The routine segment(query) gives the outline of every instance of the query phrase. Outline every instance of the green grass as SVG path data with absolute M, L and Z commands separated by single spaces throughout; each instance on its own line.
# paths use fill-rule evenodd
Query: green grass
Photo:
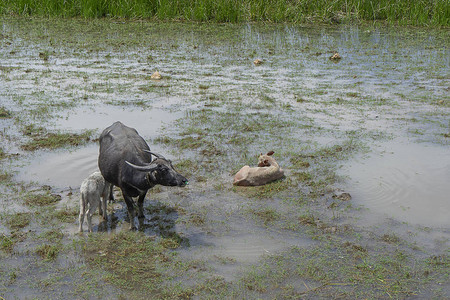
M 253 214 L 263 221 L 264 224 L 266 225 L 280 219 L 281 216 L 280 215 L 275 209 L 269 208 L 265 207 L 267 208 L 253 209 L 250 210 L 252 214 Z
M 26 205 L 31 206 L 44 206 L 49 205 L 55 203 L 60 200 L 61 197 L 58 195 L 52 194 L 48 192 L 46 193 L 38 194 L 32 193 L 28 193 L 23 196 L 23 200 Z
M 15 231 L 10 234 L 11 235 L 6 235 L 2 233 L 0 236 L 0 250 L 8 253 L 12 251 L 14 247 L 15 244 L 25 239 L 27 234 L 19 231 Z
M 340 22 L 365 20 L 370 21 L 381 20 L 393 23 L 420 25 L 448 26 L 450 18 L 450 3 L 446 0 L 425 1 L 405 0 L 406 1 L 388 0 L 373 1 L 369 0 L 322 0 L 318 1 L 298 0 L 294 1 L 288 0 L 245 0 L 241 1 L 233 0 L 178 0 L 174 1 L 168 0 L 112 0 L 108 1 L 96 0 L 3 0 L 0 5 L 0 14 L 8 15 L 72 17 L 97 18 L 109 17 L 118 18 L 169 20 L 184 20 L 204 22 L 247 22 L 251 21 L 272 22 L 291 22 L 300 23 L 313 21 L 326 22 Z
M 43 260 L 48 261 L 56 259 L 58 255 L 61 250 L 61 246 L 59 245 L 41 244 L 43 245 L 38 246 L 35 251 Z
M 54 214 L 53 214 L 59 221 L 67 223 L 72 223 L 74 219 L 78 216 L 79 212 L 80 211 L 76 208 L 69 208 L 71 209 L 58 210 L 54 211 Z
M 0 107 L 0 119 L 10 118 L 11 117 L 11 113 L 5 108 L 1 106 Z
M 294 182 L 291 178 L 287 177 L 288 178 L 283 178 L 267 184 L 260 186 L 247 186 L 243 187 L 239 186 L 233 186 L 232 190 L 243 196 L 251 198 L 257 198 L 261 199 L 266 198 L 270 198 L 284 191 L 288 191 L 289 188 L 293 186 Z
M 18 229 L 23 228 L 29 225 L 31 218 L 31 214 L 29 213 L 15 213 L 17 214 L 7 215 L 2 218 L 2 223 L 3 223 L 9 228 L 13 230 L 17 230 Z
M 6 154 L 2 148 L 0 148 L 0 159 L 2 159 L 6 157 Z M 1 178 L 0 181 L 2 181 Z
M 131 298 L 139 299 L 144 295 L 151 295 L 155 298 L 170 298 L 169 294 L 177 292 L 170 289 L 165 289 L 164 284 L 165 280 L 170 279 L 168 270 L 171 269 L 171 265 L 177 265 L 176 273 L 184 268 L 176 263 L 175 253 L 170 253 L 167 249 L 177 248 L 179 244 L 173 238 L 166 238 L 156 241 L 151 237 L 146 236 L 140 232 L 122 232 L 117 234 L 100 235 L 90 235 L 88 239 L 80 241 L 87 263 L 95 267 L 100 267 L 106 271 L 104 279 L 108 282 L 118 286 L 128 293 Z
M 405 252 L 397 249 L 385 249 L 381 252 L 375 251 L 359 244 L 348 242 L 341 243 L 335 239 L 310 248 L 294 248 L 288 252 L 281 255 L 273 255 L 257 266 L 252 267 L 244 274 L 239 283 L 240 289 L 252 294 L 257 298 L 268 291 L 275 291 L 271 296 L 278 299 L 329 298 L 374 299 L 387 298 L 401 299 L 420 294 L 422 288 L 428 285 L 438 285 L 446 280 L 448 274 L 445 269 L 449 264 L 449 259 L 447 255 L 433 256 L 424 260 L 415 259 Z M 432 291 L 438 299 L 440 292 L 437 288 Z M 297 281 L 301 284 L 291 285 Z
M 93 130 L 87 130 L 79 134 L 72 133 L 58 132 L 48 132 L 45 128 L 41 127 L 36 127 L 34 124 L 25 126 L 26 127 L 22 129 L 22 133 L 30 138 L 30 141 L 20 146 L 22 149 L 28 151 L 33 151 L 44 148 L 49 149 L 54 149 L 63 147 L 68 146 L 76 146 L 84 144 L 89 141 L 90 141 Z

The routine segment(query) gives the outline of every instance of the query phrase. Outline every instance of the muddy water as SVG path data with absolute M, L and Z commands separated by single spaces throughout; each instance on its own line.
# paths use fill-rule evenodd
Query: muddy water
M 350 176 L 349 190 L 355 202 L 368 208 L 375 213 L 383 214 L 394 219 L 413 224 L 446 228 L 450 228 L 450 151 L 447 147 L 425 144 L 417 144 L 405 142 L 401 143 L 392 142 L 378 146 L 376 152 L 370 154 L 367 158 L 361 159 L 347 167 L 346 173 Z
M 98 169 L 97 164 L 98 148 L 95 144 L 90 146 L 75 150 L 70 152 L 66 151 L 47 153 L 49 152 L 38 153 L 27 159 L 19 162 L 21 165 L 25 164 L 30 166 L 26 170 L 20 169 L 17 175 L 18 180 L 37 182 L 41 184 L 49 185 L 58 189 L 68 189 L 72 188 L 77 189 L 81 185 L 81 181 L 90 174 Z

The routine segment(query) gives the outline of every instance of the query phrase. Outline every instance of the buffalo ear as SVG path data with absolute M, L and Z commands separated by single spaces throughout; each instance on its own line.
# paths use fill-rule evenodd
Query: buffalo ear
M 270 151 L 266 154 L 269 156 L 272 156 L 274 153 L 274 151 Z
M 157 179 L 156 180 L 156 176 L 155 176 L 157 171 L 150 171 L 152 172 L 148 172 L 146 175 L 148 181 L 154 183 L 156 183 Z

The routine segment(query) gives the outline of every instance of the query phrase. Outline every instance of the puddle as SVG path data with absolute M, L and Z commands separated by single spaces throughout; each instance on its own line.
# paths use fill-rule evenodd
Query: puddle
M 49 185 L 56 189 L 65 189 L 69 188 L 76 189 L 80 187 L 82 180 L 90 174 L 98 169 L 97 163 L 98 155 L 98 144 L 91 144 L 91 145 L 68 152 L 67 150 L 61 150 L 54 152 L 45 152 L 37 153 L 29 160 L 20 162 L 19 165 L 28 165 L 25 167 L 21 167 L 16 177 L 19 180 L 27 182 L 37 182 L 42 185 Z
M 248 234 L 241 234 L 234 236 L 226 236 L 213 240 L 214 246 L 217 247 L 216 254 L 222 256 L 230 258 L 239 263 L 247 263 L 249 264 L 254 263 L 261 259 L 264 255 L 272 255 L 280 251 L 287 249 L 292 246 L 301 246 L 303 247 L 311 243 L 309 239 L 308 242 L 301 239 L 295 239 L 293 238 L 289 239 L 285 236 L 278 233 L 271 233 L 266 230 L 260 230 L 260 232 Z
M 152 109 L 143 109 L 118 106 L 104 105 L 93 107 L 85 107 L 77 108 L 65 114 L 66 116 L 57 121 L 57 128 L 77 131 L 88 129 L 98 129 L 99 133 L 105 128 L 117 121 L 120 121 L 126 125 L 137 129 L 139 134 L 147 139 L 156 137 L 163 126 L 169 124 L 182 116 L 184 113 L 177 111 L 177 112 L 154 108 Z
M 238 275 L 242 268 L 256 263 L 261 260 L 266 256 L 274 255 L 293 247 L 306 247 L 314 244 L 310 239 L 301 237 L 295 234 L 284 233 L 276 232 L 263 228 L 256 227 L 247 223 L 240 226 L 235 222 L 233 230 L 225 235 L 220 234 L 219 236 L 210 235 L 206 235 L 202 233 L 189 233 L 188 238 L 192 247 L 181 250 L 180 254 L 189 258 L 204 260 L 209 262 L 216 273 L 221 275 L 227 280 L 233 280 Z
M 407 223 L 425 226 L 450 228 L 450 152 L 448 148 L 425 144 L 403 143 L 389 143 L 381 146 L 379 150 L 366 159 L 362 159 L 346 168 L 345 173 L 349 175 L 351 179 L 348 189 L 352 196 L 352 201 L 367 208 L 372 212 L 383 214 L 387 216 Z

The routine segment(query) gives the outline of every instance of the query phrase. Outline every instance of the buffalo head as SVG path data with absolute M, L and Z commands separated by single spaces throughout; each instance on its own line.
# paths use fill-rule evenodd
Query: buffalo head
M 145 172 L 147 172 L 146 177 L 150 184 L 158 184 L 166 186 L 185 186 L 188 184 L 188 180 L 183 176 L 176 171 L 173 166 L 170 160 L 166 159 L 161 155 L 147 150 L 143 150 L 150 153 L 156 157 L 151 163 L 145 165 L 139 166 L 126 161 L 126 163 L 135 169 Z

